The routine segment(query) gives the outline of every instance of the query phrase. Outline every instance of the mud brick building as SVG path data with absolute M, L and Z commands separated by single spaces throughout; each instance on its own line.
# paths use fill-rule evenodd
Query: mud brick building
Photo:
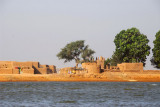
M 96 58 L 95 62 L 93 58 L 92 62 L 90 62 L 82 63 L 82 67 L 83 69 L 87 69 L 88 71 L 88 73 L 100 73 L 104 71 L 104 64 L 105 58 L 102 57 L 98 58 L 100 57 Z
M 122 72 L 143 72 L 143 63 L 121 63 L 123 64 L 118 64 L 117 66 L 120 70 Z
M 38 62 L 24 62 L 8 61 L 0 61 L 0 74 L 47 74 L 56 73 L 56 67 L 53 65 L 40 65 L 40 63 Z

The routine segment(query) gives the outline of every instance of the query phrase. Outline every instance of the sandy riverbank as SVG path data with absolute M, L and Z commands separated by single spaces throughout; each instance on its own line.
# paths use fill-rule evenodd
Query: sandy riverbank
M 81 75 L 73 74 L 71 75 L 67 74 L 62 75 L 58 74 L 48 74 L 44 75 L 38 74 L 0 74 L 0 82 L 28 82 L 35 81 L 33 82 L 44 81 L 59 81 L 68 82 L 68 81 L 72 82 L 73 81 L 78 82 L 82 81 L 81 82 L 85 81 L 88 82 L 121 82 L 160 82 L 160 73 L 158 72 L 153 73 L 153 72 L 134 73 L 130 73 L 112 72 L 104 72 L 106 73 L 96 74 L 87 74 Z

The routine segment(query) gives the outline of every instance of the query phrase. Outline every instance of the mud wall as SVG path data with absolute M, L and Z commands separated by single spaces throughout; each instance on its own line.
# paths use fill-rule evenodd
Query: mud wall
M 77 69 L 74 67 L 68 67 L 60 69 L 59 73 L 62 74 L 84 74 L 89 72 L 85 69 L 78 68 L 80 69 L 77 68 Z
M 101 66 L 99 65 L 98 67 L 97 63 L 93 62 L 95 63 L 82 63 L 82 68 L 87 69 L 88 73 L 100 73 Z
M 123 64 L 118 64 L 119 69 L 123 72 L 143 72 L 143 63 L 121 63 Z
M 47 74 L 47 68 L 39 68 L 37 69 L 39 73 L 40 74 Z
M 3 68 L 1 69 L 0 70 L 0 74 L 12 74 L 13 72 L 14 71 L 10 68 Z
M 100 66 L 102 70 L 103 68 L 104 70 L 104 65 L 105 57 L 104 59 L 101 55 L 100 59 L 98 58 L 96 62 L 97 62 L 97 66 Z
M 19 69 L 13 69 L 13 74 L 20 74 Z
M 10 61 L 0 61 L 0 68 L 12 68 L 12 62 Z
M 40 65 L 39 62 L 24 62 L 8 61 L 0 61 L 0 74 L 47 74 L 56 73 L 56 67 L 53 65 Z
M 34 69 L 23 69 L 22 74 L 34 74 Z
M 22 67 L 20 68 L 25 67 L 32 68 L 32 63 L 30 62 L 13 62 L 13 68 L 18 67 Z
M 73 70 L 73 67 L 67 67 L 65 68 L 61 68 L 59 72 L 61 74 L 66 74 Z

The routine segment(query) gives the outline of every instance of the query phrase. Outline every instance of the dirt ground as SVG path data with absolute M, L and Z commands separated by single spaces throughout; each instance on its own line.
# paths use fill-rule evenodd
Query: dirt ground
M 33 82 L 48 81 L 54 81 L 71 82 L 160 82 L 160 71 L 145 71 L 140 73 L 132 72 L 106 72 L 99 74 L 85 74 L 81 75 L 75 74 L 47 74 L 43 75 L 39 74 L 0 74 L 0 82 L 28 82 L 35 81 Z

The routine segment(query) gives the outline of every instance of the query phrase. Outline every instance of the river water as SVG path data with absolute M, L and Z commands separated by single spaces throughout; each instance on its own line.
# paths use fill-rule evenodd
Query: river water
M 152 83 L 146 82 L 148 83 L 138 82 L 1 82 L 0 85 L 0 107 L 22 107 L 53 107 L 100 107 L 98 106 L 105 107 L 136 107 L 134 106 L 141 107 L 160 107 L 160 83 Z

